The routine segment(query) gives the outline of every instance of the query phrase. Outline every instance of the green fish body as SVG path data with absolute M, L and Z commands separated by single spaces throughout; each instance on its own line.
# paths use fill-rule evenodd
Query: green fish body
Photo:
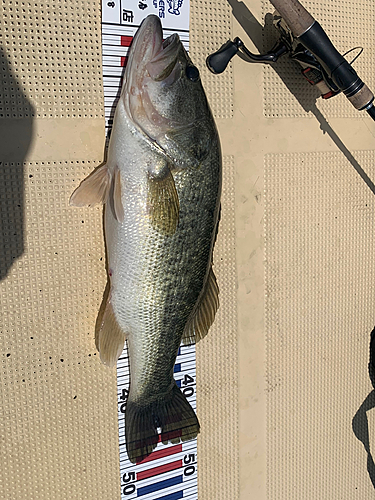
M 101 201 L 105 203 L 105 236 L 108 261 L 109 291 L 96 333 L 96 342 L 102 361 L 109 366 L 115 365 L 127 338 L 130 364 L 130 385 L 125 417 L 127 452 L 131 462 L 140 461 L 150 454 L 157 444 L 160 430 L 162 441 L 175 443 L 194 438 L 199 431 L 199 423 L 192 408 L 174 381 L 173 369 L 180 342 L 191 343 L 206 335 L 214 319 L 218 304 L 218 288 L 212 268 L 212 254 L 218 226 L 221 186 L 221 155 L 219 138 L 197 70 L 184 49 L 177 35 L 172 35 L 163 42 L 161 25 L 158 17 L 151 15 L 144 20 L 135 37 L 129 55 L 122 92 L 116 110 L 106 163 L 87 178 L 72 195 L 71 204 L 80 206 Z

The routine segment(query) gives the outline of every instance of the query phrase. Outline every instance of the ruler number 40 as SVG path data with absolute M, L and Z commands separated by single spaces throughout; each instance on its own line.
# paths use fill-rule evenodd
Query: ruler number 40
M 120 408 L 120 412 L 123 413 L 125 413 L 126 408 L 127 398 L 129 393 L 128 389 L 123 388 L 122 390 L 119 400 L 120 398 L 119 404 L 121 404 Z M 121 401 L 124 401 L 122 404 Z
M 121 394 L 120 399 L 124 401 L 126 401 L 128 396 L 128 392 L 129 393 L 128 389 L 123 388 Z
M 184 388 L 183 387 L 182 391 L 186 398 L 191 397 L 194 393 L 194 388 L 193 386 L 189 386 Z M 194 378 L 187 374 L 185 374 L 182 383 L 185 387 L 186 386 L 189 384 L 194 383 Z
M 193 383 L 194 382 L 194 378 L 187 374 L 185 374 L 184 377 L 183 382 L 182 382 L 185 386 L 189 384 L 189 383 Z

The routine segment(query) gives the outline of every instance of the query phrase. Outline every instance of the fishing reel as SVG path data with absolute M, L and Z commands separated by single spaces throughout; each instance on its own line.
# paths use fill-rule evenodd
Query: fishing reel
M 345 80 L 344 85 L 340 85 L 343 79 L 341 75 L 335 78 L 335 71 L 340 65 L 345 71 L 345 77 L 353 79 L 356 74 L 351 65 L 362 53 L 363 48 L 356 47 L 346 52 L 344 56 L 356 49 L 360 51 L 349 64 L 336 50 L 323 30 L 317 22 L 301 36 L 295 36 L 284 19 L 277 10 L 273 14 L 273 24 L 279 33 L 279 40 L 271 50 L 263 54 L 255 54 L 249 51 L 242 40 L 238 37 L 225 43 L 219 50 L 207 57 L 206 62 L 208 68 L 212 73 L 217 74 L 224 72 L 230 61 L 236 54 L 240 53 L 243 60 L 252 63 L 275 63 L 282 56 L 287 54 L 301 65 L 303 77 L 320 92 L 322 98 L 328 99 L 343 91 L 350 100 L 351 99 L 346 91 L 347 84 Z M 363 108 L 352 103 L 358 109 L 365 109 L 375 121 L 375 110 L 372 96 Z M 352 80 L 349 85 L 353 87 Z M 360 89 L 355 89 L 358 93 Z

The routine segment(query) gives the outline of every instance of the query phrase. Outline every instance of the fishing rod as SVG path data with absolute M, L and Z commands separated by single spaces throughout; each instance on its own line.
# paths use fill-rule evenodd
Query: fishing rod
M 270 0 L 276 10 L 273 15 L 273 24 L 279 32 L 280 38 L 274 47 L 265 54 L 254 54 L 249 51 L 242 40 L 238 37 L 225 43 L 219 50 L 207 57 L 206 63 L 210 71 L 215 74 L 219 74 L 224 71 L 232 58 L 240 52 L 243 59 L 248 62 L 275 63 L 282 55 L 287 54 L 302 66 L 302 74 L 309 83 L 317 87 L 323 99 L 328 99 L 337 95 L 342 91 L 356 109 L 365 110 L 375 121 L 374 95 L 359 77 L 351 65 L 362 52 L 363 48 L 350 63 L 338 52 L 321 26 L 303 6 L 296 0 Z M 350 49 L 345 55 L 354 49 Z

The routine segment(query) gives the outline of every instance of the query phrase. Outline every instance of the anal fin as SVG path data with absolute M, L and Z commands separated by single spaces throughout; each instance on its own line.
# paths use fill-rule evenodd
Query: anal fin
M 96 326 L 95 339 L 96 346 L 100 354 L 101 361 L 107 366 L 112 367 L 116 364 L 118 359 L 120 356 L 123 349 L 126 336 L 125 332 L 121 328 L 116 319 L 110 299 L 110 294 L 106 288 L 107 296 L 104 300 L 104 310 L 99 313 L 97 324 Z

